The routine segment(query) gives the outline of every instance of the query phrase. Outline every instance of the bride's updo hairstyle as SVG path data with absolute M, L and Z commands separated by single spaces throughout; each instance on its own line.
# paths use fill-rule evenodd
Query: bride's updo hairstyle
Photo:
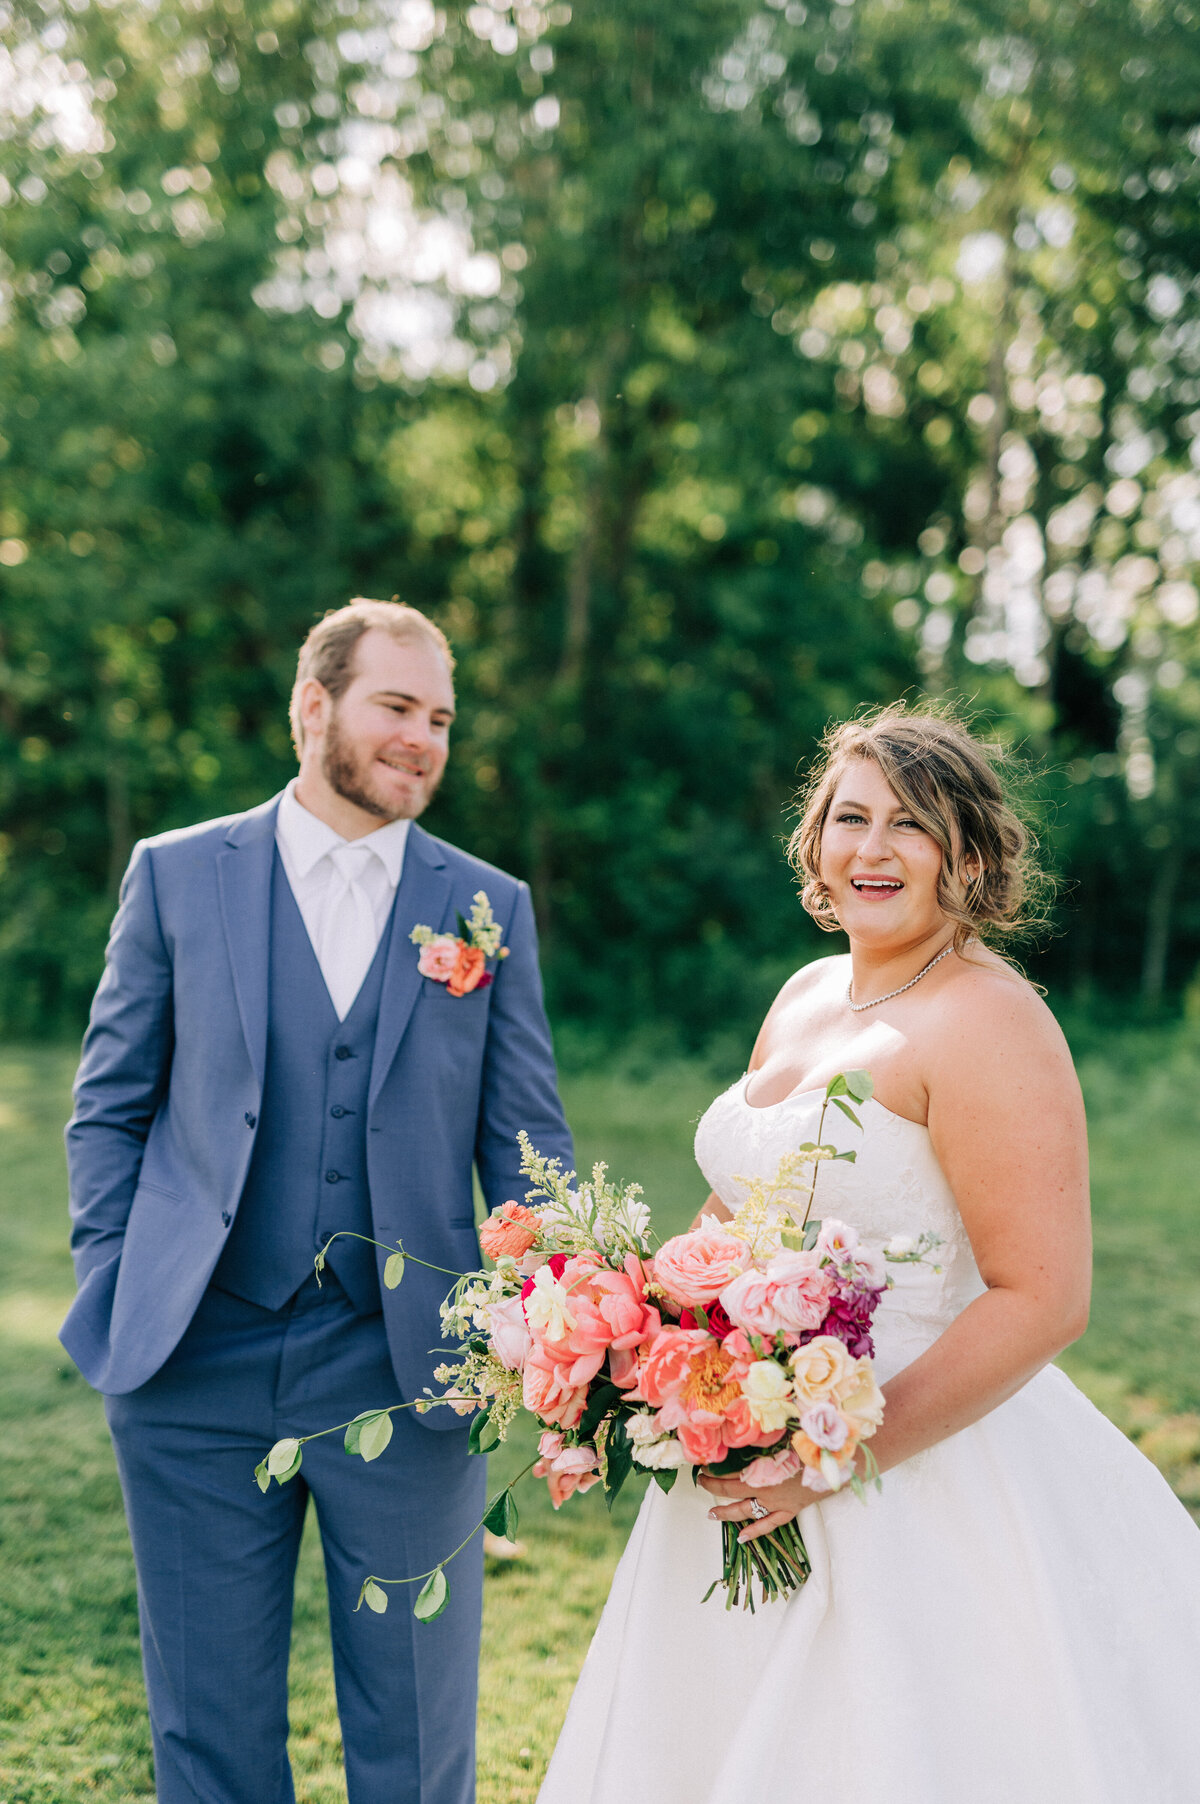
M 952 714 L 894 704 L 830 728 L 799 805 L 803 816 L 789 842 L 788 855 L 802 883 L 801 904 L 824 931 L 840 928 L 820 872 L 822 832 L 833 797 L 848 764 L 872 759 L 899 800 L 943 851 L 938 903 L 955 928 L 954 947 L 960 953 L 972 938 L 991 942 L 1042 924 L 1038 903 L 1049 883 L 1032 858 L 1037 845 L 1012 804 L 1004 748 L 978 739 Z

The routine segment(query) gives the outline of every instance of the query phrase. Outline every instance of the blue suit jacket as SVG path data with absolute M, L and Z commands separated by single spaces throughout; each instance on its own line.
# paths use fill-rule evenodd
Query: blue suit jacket
M 186 1330 L 220 1255 L 244 1185 L 262 1096 L 267 1026 L 270 887 L 278 797 L 252 811 L 142 841 L 129 864 L 84 1047 L 67 1139 L 77 1296 L 60 1333 L 62 1342 L 91 1385 L 110 1394 L 135 1390 L 159 1369 Z M 376 1236 L 455 1271 L 479 1265 L 471 1186 L 474 1165 L 489 1209 L 524 1193 L 515 1134 L 524 1126 L 538 1149 L 571 1165 L 573 1150 L 557 1092 L 549 1030 L 543 1006 L 532 910 L 527 886 L 412 825 L 409 833 L 380 1003 L 366 1122 L 368 1173 Z M 489 986 L 459 998 L 419 973 L 409 930 L 419 923 L 450 933 L 478 889 L 486 890 L 510 951 Z M 410 1263 L 400 1288 L 384 1292 L 385 1321 L 396 1377 L 407 1400 L 431 1386 L 440 1332 L 438 1305 L 451 1280 Z M 449 1410 L 418 1418 L 434 1429 L 458 1424 Z

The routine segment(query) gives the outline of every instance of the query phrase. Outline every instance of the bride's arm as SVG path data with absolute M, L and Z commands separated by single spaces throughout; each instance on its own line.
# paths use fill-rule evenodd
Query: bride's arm
M 1065 1042 L 1048 1009 L 1029 987 L 1002 973 L 980 972 L 948 992 L 929 1026 L 928 1051 L 922 1062 L 929 1100 L 928 1123 L 933 1146 L 959 1207 L 987 1291 L 968 1306 L 930 1348 L 884 1387 L 887 1413 L 870 1447 L 883 1472 L 973 1423 L 1013 1395 L 1086 1327 L 1090 1288 L 1091 1252 L 1085 1120 L 1080 1092 Z M 763 1533 L 813 1499 L 801 1479 L 764 1491 L 762 1501 L 783 1507 L 753 1527 Z M 717 1496 L 730 1497 L 719 1481 L 701 1480 Z

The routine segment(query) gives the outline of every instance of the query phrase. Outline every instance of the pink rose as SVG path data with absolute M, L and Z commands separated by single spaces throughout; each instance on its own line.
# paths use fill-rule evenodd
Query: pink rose
M 765 1487 L 788 1480 L 803 1470 L 803 1463 L 798 1454 L 789 1445 L 779 1452 L 762 1456 L 750 1463 L 738 1476 L 741 1481 L 753 1488 Z
M 564 1450 L 564 1439 L 562 1433 L 550 1430 L 543 1432 L 539 1439 L 538 1446 L 539 1455 L 544 1459 L 552 1461 Z
M 533 1342 L 525 1319 L 523 1303 L 518 1295 L 501 1302 L 490 1305 L 488 1311 L 489 1334 L 493 1350 L 503 1366 L 510 1371 L 521 1371 Z
M 575 1428 L 582 1416 L 587 1402 L 588 1380 L 574 1381 L 572 1368 L 563 1368 L 548 1356 L 544 1348 L 535 1343 L 527 1356 L 523 1370 L 523 1401 L 526 1408 L 536 1416 L 565 1430 Z
M 715 1300 L 724 1287 L 750 1260 L 749 1248 L 740 1240 L 714 1228 L 704 1228 L 669 1239 L 653 1258 L 654 1278 L 681 1306 L 706 1305 Z
M 732 1321 L 753 1333 L 770 1336 L 779 1333 L 798 1333 L 819 1328 L 824 1320 L 836 1285 L 831 1274 L 821 1269 L 819 1256 L 814 1252 L 783 1251 L 762 1271 L 753 1268 L 739 1275 L 722 1291 L 720 1300 Z
M 532 1246 L 542 1225 L 542 1215 L 514 1201 L 507 1201 L 482 1224 L 479 1231 L 480 1244 L 486 1255 L 494 1261 L 505 1255 L 518 1259 L 522 1258 Z
M 599 1482 L 599 1473 L 595 1470 L 596 1458 L 593 1450 L 580 1448 L 566 1450 L 553 1460 L 542 1458 L 532 1468 L 533 1475 L 546 1478 L 552 1504 L 556 1511 L 577 1489 L 581 1494 Z
M 440 934 L 432 938 L 421 947 L 418 963 L 419 974 L 440 982 L 448 982 L 458 965 L 460 941 L 450 934 Z

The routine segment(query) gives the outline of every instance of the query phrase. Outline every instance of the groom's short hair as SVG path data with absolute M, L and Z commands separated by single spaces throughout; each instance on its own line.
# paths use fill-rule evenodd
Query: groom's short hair
M 349 603 L 326 614 L 310 631 L 300 650 L 290 704 L 290 719 L 297 752 L 302 749 L 304 736 L 299 714 L 298 688 L 309 677 L 319 681 L 336 702 L 346 690 L 355 675 L 356 649 L 361 636 L 373 629 L 382 630 L 399 643 L 424 643 L 442 655 L 452 676 L 456 663 L 447 638 L 432 620 L 413 607 L 399 602 L 355 598 Z

